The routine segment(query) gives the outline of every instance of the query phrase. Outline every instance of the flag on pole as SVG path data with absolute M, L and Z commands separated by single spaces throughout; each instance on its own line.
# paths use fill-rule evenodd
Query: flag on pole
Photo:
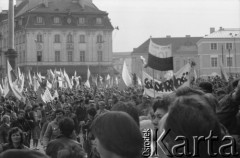
M 222 62 L 221 61 L 219 65 L 220 67 L 221 78 L 227 82 L 228 82 L 229 78 L 225 70 L 224 70 Z
M 9 86 L 8 79 L 6 76 L 5 79 L 2 81 L 4 94 L 3 95 L 5 98 L 9 92 Z
M 32 78 L 29 70 L 28 75 L 29 84 L 30 86 L 33 85 Z
M 155 43 L 150 38 L 149 46 L 148 61 L 147 65 L 153 69 L 161 71 L 164 71 L 173 70 L 173 59 L 171 45 L 162 46 Z
M 87 79 L 88 81 L 91 75 L 91 73 L 88 66 L 87 75 Z
M 22 96 L 21 92 L 20 92 L 16 89 L 16 85 L 13 84 L 12 77 L 12 72 L 11 74 L 12 68 L 8 60 L 7 61 L 7 65 L 8 79 L 9 84 L 11 89 L 13 93 L 16 97 L 17 99 L 21 100 Z
M 140 78 L 138 77 L 137 76 L 137 81 L 139 86 L 142 86 L 142 83 Z
M 72 89 L 72 85 L 70 81 L 69 77 L 65 70 L 64 71 L 64 76 L 66 81 L 69 88 Z
M 147 63 L 145 58 L 142 56 L 140 56 L 140 58 L 143 64 L 143 67 L 147 67 Z
M 132 84 L 132 80 L 126 65 L 126 62 L 124 61 L 122 72 L 122 78 L 124 82 L 126 85 L 127 86 L 131 86 Z

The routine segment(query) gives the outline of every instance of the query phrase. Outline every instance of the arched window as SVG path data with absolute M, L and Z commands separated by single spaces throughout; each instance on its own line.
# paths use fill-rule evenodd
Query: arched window
M 71 35 L 70 32 L 67 36 L 67 41 L 68 43 L 72 43 L 73 41 L 72 33 Z
M 97 38 L 97 43 L 103 43 L 102 35 L 98 35 Z

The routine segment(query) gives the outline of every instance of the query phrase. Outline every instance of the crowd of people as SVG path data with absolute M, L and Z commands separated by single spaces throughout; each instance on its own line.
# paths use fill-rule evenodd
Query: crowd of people
M 227 148 L 220 152 L 219 148 L 224 144 L 221 141 L 224 136 L 232 136 L 236 143 L 236 152 L 240 152 L 240 144 L 238 138 L 240 134 L 240 117 L 239 113 L 240 97 L 240 79 L 235 79 L 230 82 L 224 82 L 220 77 L 212 79 L 204 80 L 199 80 L 191 87 L 180 87 L 171 94 L 155 98 L 143 95 L 143 88 L 130 87 L 120 91 L 118 87 L 106 88 L 87 88 L 83 86 L 79 89 L 57 89 L 58 95 L 52 102 L 46 103 L 42 102 L 37 93 L 30 88 L 24 93 L 26 100 L 18 100 L 12 95 L 5 98 L 1 96 L 0 105 L 0 158 L 20 156 L 27 157 L 74 158 L 139 158 L 143 157 L 144 142 L 142 133 L 144 129 L 158 130 L 155 137 L 159 137 L 162 131 L 171 129 L 170 133 L 164 142 L 165 147 L 155 146 L 156 151 L 152 152 L 158 157 L 167 157 L 171 154 L 175 156 L 191 157 L 195 153 L 193 137 L 196 136 L 208 138 L 210 132 L 219 139 L 215 141 L 212 149 L 213 153 L 209 153 L 207 140 L 199 144 L 199 153 L 198 157 L 210 157 L 214 155 L 232 157 L 237 155 Z M 175 150 L 174 146 L 178 144 L 176 140 L 177 136 L 184 136 L 188 141 L 188 153 L 185 153 L 181 147 Z M 173 149 L 170 154 L 168 149 Z M 44 90 L 47 87 L 39 87 Z M 38 146 L 42 146 L 41 151 Z

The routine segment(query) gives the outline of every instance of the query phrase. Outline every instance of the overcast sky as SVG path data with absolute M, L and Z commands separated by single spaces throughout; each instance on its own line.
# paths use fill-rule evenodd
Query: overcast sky
M 120 30 L 113 30 L 113 52 L 130 52 L 149 38 L 150 36 L 155 37 L 164 37 L 169 34 L 173 37 L 182 37 L 186 35 L 197 36 L 203 36 L 209 33 L 210 27 L 215 27 L 217 30 L 219 27 L 228 28 L 240 28 L 240 0 L 93 0 L 93 3 L 101 10 L 108 12 L 113 26 L 118 26 Z M 0 9 L 8 9 L 8 0 L 0 0 Z

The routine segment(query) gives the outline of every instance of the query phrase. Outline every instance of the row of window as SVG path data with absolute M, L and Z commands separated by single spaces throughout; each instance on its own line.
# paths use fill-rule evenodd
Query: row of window
M 211 67 L 218 67 L 218 58 L 216 57 L 211 57 Z M 228 67 L 232 67 L 233 65 L 233 57 L 227 57 L 226 60 L 227 61 L 226 66 Z
M 55 18 L 54 16 L 52 23 L 58 25 L 62 24 L 63 20 L 63 19 L 57 16 Z M 78 20 L 78 24 L 81 25 L 85 25 L 87 24 L 86 20 L 87 19 L 83 17 L 79 17 Z M 37 16 L 36 19 L 36 24 L 44 24 L 44 18 L 40 16 Z M 98 17 L 95 22 L 97 25 L 101 25 L 103 24 L 102 19 L 103 18 Z M 73 20 L 71 17 L 67 17 L 69 18 L 66 18 L 66 22 L 69 24 L 71 24 Z M 20 21 L 19 19 L 19 25 L 23 24 L 22 23 L 21 19 Z
M 230 50 L 234 49 L 233 48 L 233 43 L 226 43 L 225 45 L 225 49 Z M 217 50 L 218 49 L 217 44 L 218 43 L 211 43 L 210 45 L 210 49 L 213 50 Z M 223 48 L 223 45 L 222 46 Z
M 61 55 L 60 51 L 55 51 L 55 62 L 61 62 Z M 69 62 L 73 62 L 73 53 L 72 51 L 68 51 L 67 54 L 68 63 Z M 42 62 L 42 60 L 43 52 L 41 51 L 37 51 L 37 62 Z M 87 61 L 85 59 L 85 53 L 86 55 L 85 51 L 80 51 L 80 60 L 78 61 L 83 62 Z M 97 54 L 99 63 L 100 62 L 104 61 L 103 60 L 103 53 L 102 51 L 98 51 Z
M 57 43 L 61 43 L 61 38 L 60 34 L 56 34 L 55 36 L 54 34 L 54 42 Z M 67 37 L 67 43 L 73 43 L 73 36 L 72 34 L 68 34 Z M 41 42 L 42 44 L 43 40 L 43 35 L 41 34 L 37 34 L 37 39 L 36 37 L 37 42 Z M 85 35 L 79 35 L 79 41 L 80 43 L 84 43 L 86 42 L 85 37 Z M 97 35 L 97 43 L 103 43 L 103 39 L 102 35 Z

